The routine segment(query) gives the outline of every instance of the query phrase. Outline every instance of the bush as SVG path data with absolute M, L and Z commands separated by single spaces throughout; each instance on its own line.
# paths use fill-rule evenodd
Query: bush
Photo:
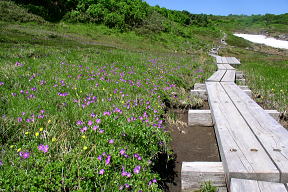
M 26 9 L 16 5 L 15 3 L 8 1 L 0 1 L 0 19 L 1 21 L 10 22 L 24 22 L 22 23 L 29 22 L 45 23 L 44 19 L 38 16 L 28 13 Z

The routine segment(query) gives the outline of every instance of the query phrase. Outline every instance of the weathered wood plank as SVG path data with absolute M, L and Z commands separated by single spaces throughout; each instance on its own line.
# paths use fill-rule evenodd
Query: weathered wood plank
M 276 110 L 264 110 L 278 122 L 280 121 L 280 112 L 279 112 Z
M 206 90 L 206 85 L 203 83 L 195 83 L 194 86 L 194 90 Z
M 188 125 L 191 126 L 199 125 L 200 126 L 213 126 L 213 123 L 211 115 L 211 111 L 209 110 L 189 110 L 188 113 Z
M 235 65 L 236 64 L 241 64 L 239 60 L 234 57 L 232 57 L 232 59 Z
M 220 153 L 223 164 L 224 170 L 227 176 L 228 180 L 233 177 L 238 178 L 253 179 L 266 181 L 279 182 L 280 180 L 280 176 L 279 172 L 245 121 L 224 90 L 220 83 L 214 82 L 206 82 L 206 87 L 209 97 L 208 99 L 212 114 L 212 117 L 215 124 L 215 130 Z
M 222 60 L 220 56 L 218 56 L 217 55 L 216 60 L 217 65 L 218 63 L 221 64 L 222 64 Z
M 232 57 L 226 57 L 228 63 L 230 64 L 234 64 L 234 59 L 233 61 Z
M 218 71 L 219 70 L 226 70 L 226 66 L 223 64 L 217 64 Z
M 200 98 L 204 100 L 208 100 L 208 98 L 207 91 L 205 90 L 191 90 L 190 92 L 192 96 L 195 96 Z
M 268 182 L 252 180 L 248 180 L 232 178 L 231 180 L 230 191 L 231 192 L 287 192 L 287 191 L 284 184 L 278 183 Z
M 226 70 L 235 70 L 235 68 L 228 64 L 223 64 L 226 68 Z
M 234 104 L 238 109 L 253 132 L 267 152 L 276 165 L 280 171 L 281 175 L 281 183 L 288 182 L 288 131 L 272 117 L 261 107 L 246 94 L 234 83 L 224 82 L 220 84 L 222 84 L 225 90 L 229 96 L 232 100 Z
M 227 70 L 225 74 L 221 80 L 221 82 L 234 82 L 235 80 L 235 70 Z
M 222 60 L 223 65 L 224 64 L 228 64 L 228 62 L 226 58 L 227 57 L 223 57 L 221 58 Z
M 222 164 L 222 162 L 184 162 L 182 163 L 181 174 L 181 187 L 182 191 L 189 190 L 189 191 L 198 190 L 201 186 L 202 183 L 206 182 L 211 181 L 212 184 L 218 188 L 226 188 L 225 176 Z
M 215 72 L 211 77 L 206 80 L 209 82 L 213 81 L 211 82 L 217 82 L 221 81 L 222 77 L 225 75 L 226 71 L 227 70 L 219 70 Z

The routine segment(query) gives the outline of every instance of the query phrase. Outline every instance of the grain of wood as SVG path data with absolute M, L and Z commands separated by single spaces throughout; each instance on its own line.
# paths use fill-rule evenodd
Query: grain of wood
M 218 82 L 221 81 L 221 80 L 225 74 L 226 72 L 226 70 L 219 70 L 215 72 L 211 77 L 207 79 L 208 83 L 210 81 L 214 82 Z
M 212 184 L 217 187 L 226 189 L 227 192 L 224 170 L 223 169 L 222 162 L 182 162 L 181 175 L 181 189 L 185 191 L 190 190 L 188 191 L 198 190 L 204 182 L 212 181 L 211 182 Z
M 287 191 L 284 184 L 278 183 L 268 182 L 252 180 L 248 180 L 232 178 L 231 180 L 230 191 L 231 192 L 287 192 Z
M 221 82 L 234 82 L 235 80 L 235 70 L 227 70 L 225 74 L 221 80 Z
M 224 82 L 220 84 L 222 84 L 225 90 L 247 123 L 254 134 L 258 139 L 280 171 L 281 175 L 281 183 L 288 182 L 288 131 L 272 117 L 261 107 L 246 94 L 234 83 Z
M 224 64 L 228 64 L 228 62 L 226 58 L 227 57 L 223 57 L 221 58 L 222 60 L 223 65 Z
M 200 126 L 213 126 L 213 123 L 211 115 L 211 111 L 209 110 L 189 110 L 188 113 L 188 125 L 191 126 L 199 125 Z
M 206 82 L 206 86 L 209 97 L 208 99 L 212 114 L 218 144 L 225 173 L 226 173 L 228 180 L 233 177 L 238 178 L 253 179 L 267 181 L 280 182 L 280 176 L 279 172 L 247 124 L 224 90 L 220 83 L 214 82 Z
M 226 70 L 226 66 L 223 64 L 217 64 L 218 71 L 219 70 Z
M 232 59 L 234 63 L 232 64 L 241 64 L 239 60 L 234 57 L 232 57 Z
M 235 70 L 235 68 L 228 64 L 223 64 L 226 68 L 226 70 Z

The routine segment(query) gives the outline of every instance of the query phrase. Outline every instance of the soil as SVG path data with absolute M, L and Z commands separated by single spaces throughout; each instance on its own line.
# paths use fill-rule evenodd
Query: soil
M 188 111 L 173 111 L 177 117 L 177 121 L 169 124 L 168 129 L 172 137 L 171 145 L 173 149 L 175 156 L 175 161 L 171 164 L 173 168 L 173 177 L 167 180 L 164 187 L 166 192 L 181 192 L 181 166 L 183 161 L 191 162 L 192 161 L 208 161 L 215 162 L 220 160 L 217 143 L 213 127 L 191 126 L 187 126 L 188 120 Z

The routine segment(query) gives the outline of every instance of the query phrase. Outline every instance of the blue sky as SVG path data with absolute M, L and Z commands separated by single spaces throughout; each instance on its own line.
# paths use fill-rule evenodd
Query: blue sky
M 156 5 L 170 9 L 177 10 L 186 10 L 192 13 L 196 13 L 197 14 L 201 13 L 218 15 L 241 14 L 249 15 L 254 14 L 264 14 L 268 13 L 275 14 L 279 14 L 288 13 L 288 0 L 144 0 L 149 4 L 153 6 Z

